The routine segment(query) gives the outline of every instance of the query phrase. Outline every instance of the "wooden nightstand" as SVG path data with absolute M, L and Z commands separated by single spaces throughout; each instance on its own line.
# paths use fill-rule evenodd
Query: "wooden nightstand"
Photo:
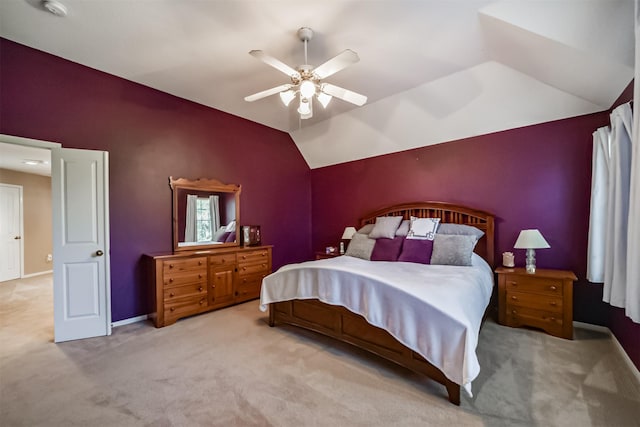
M 552 335 L 568 339 L 573 339 L 573 282 L 578 279 L 572 271 L 537 269 L 534 274 L 528 274 L 524 268 L 507 268 L 501 267 L 495 270 L 498 275 L 499 313 L 499 323 L 511 327 L 529 326 L 539 328 Z
M 324 251 L 316 251 L 315 254 L 315 260 L 317 260 L 331 258 L 343 255 L 344 254 L 340 254 L 338 251 L 331 253 L 327 253 Z

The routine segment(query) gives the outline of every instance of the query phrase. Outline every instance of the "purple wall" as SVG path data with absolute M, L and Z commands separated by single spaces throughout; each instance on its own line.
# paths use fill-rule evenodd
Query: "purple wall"
M 63 147 L 106 150 L 110 157 L 110 215 L 111 239 L 112 319 L 116 321 L 148 313 L 149 290 L 145 286 L 140 260 L 143 253 L 172 251 L 171 193 L 167 177 L 214 178 L 226 183 L 241 183 L 241 219 L 244 224 L 260 224 L 264 243 L 274 245 L 273 259 L 274 267 L 308 258 L 311 254 L 310 233 L 310 170 L 290 137 L 285 133 L 106 74 L 0 38 L 0 133 L 63 143 Z M 283 228 L 296 234 L 282 232 Z M 296 209 L 283 209 L 293 205 Z
M 311 174 L 312 182 L 313 246 L 316 250 L 336 244 L 345 226 L 356 225 L 360 215 L 388 205 L 416 201 L 446 201 L 476 207 L 496 214 L 496 260 L 500 260 L 502 251 L 514 251 L 517 265 L 524 265 L 524 250 L 514 250 L 513 245 L 521 229 L 538 228 L 550 244 L 550 249 L 536 251 L 538 267 L 574 270 L 579 279 L 574 288 L 574 320 L 610 327 L 636 365 L 640 367 L 640 326 L 621 315 L 621 311 L 602 302 L 602 286 L 588 283 L 586 279 L 586 255 L 590 198 L 592 142 L 592 132 L 609 121 L 608 113 L 604 112 L 481 136 L 313 170 Z

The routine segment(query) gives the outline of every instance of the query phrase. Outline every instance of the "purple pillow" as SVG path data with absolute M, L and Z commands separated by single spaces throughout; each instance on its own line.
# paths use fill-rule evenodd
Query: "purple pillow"
M 377 239 L 371 255 L 371 261 L 397 261 L 405 238 L 402 236 L 398 236 L 392 239 L 383 238 Z
M 229 232 L 227 238 L 225 239 L 225 243 L 235 242 L 236 238 L 236 233 L 234 232 Z
M 220 242 L 224 243 L 231 233 L 232 232 L 225 232 L 216 240 L 219 242 Z
M 433 249 L 433 240 L 427 240 L 405 239 L 400 255 L 397 260 L 403 262 L 410 262 L 426 264 L 430 264 L 431 257 Z

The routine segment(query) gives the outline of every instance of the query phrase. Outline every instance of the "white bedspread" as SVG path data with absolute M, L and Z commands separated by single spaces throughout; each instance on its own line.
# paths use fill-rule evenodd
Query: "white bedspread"
M 493 273 L 488 264 L 477 255 L 473 254 L 473 267 L 443 266 L 401 262 L 374 262 L 348 256 L 344 256 L 283 266 L 276 272 L 264 278 L 261 291 L 261 310 L 266 311 L 269 303 L 297 299 L 316 299 L 329 304 L 342 306 L 366 318 L 369 323 L 384 329 L 406 346 L 414 350 L 439 369 L 452 381 L 460 385 L 471 395 L 471 382 L 480 372 L 476 351 L 481 320 L 491 296 L 493 285 Z

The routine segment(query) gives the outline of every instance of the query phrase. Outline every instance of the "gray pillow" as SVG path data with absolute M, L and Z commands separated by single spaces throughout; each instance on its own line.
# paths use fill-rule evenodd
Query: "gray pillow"
M 436 234 L 434 239 L 432 256 L 431 257 L 431 265 L 438 265 L 471 266 L 473 261 L 471 261 L 473 250 L 477 242 L 476 236 L 468 235 L 458 235 Z
M 396 231 L 395 235 L 398 236 L 407 236 L 409 232 L 410 228 L 411 221 L 409 220 L 403 220 L 400 225 Z
M 402 216 L 389 216 L 385 217 L 377 217 L 376 222 L 373 228 L 369 234 L 369 237 L 373 239 L 384 238 L 393 239 L 398 228 L 402 220 Z
M 436 233 L 442 234 L 455 235 L 471 235 L 475 236 L 477 240 L 480 240 L 485 233 L 481 230 L 472 226 L 462 224 L 440 223 Z
M 356 231 L 361 234 L 369 235 L 373 228 L 374 228 L 374 224 L 366 224 L 358 230 Z
M 345 255 L 359 258 L 367 260 L 371 260 L 371 256 L 376 240 L 369 238 L 366 234 L 356 233 L 352 238 L 348 245 Z

